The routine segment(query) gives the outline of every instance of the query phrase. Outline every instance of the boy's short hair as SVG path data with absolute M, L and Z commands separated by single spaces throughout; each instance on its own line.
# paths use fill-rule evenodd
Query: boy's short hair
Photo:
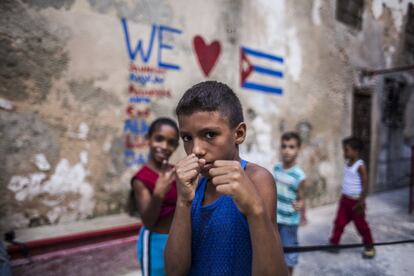
M 300 147 L 302 142 L 299 134 L 296 132 L 290 131 L 292 132 L 287 132 L 283 133 L 282 138 L 281 136 L 281 141 L 283 141 L 293 139 L 297 141 L 298 147 Z
M 362 151 L 364 147 L 362 140 L 356 137 L 352 136 L 345 138 L 342 142 L 343 146 L 348 146 L 353 149 L 359 152 L 363 152 Z
M 184 115 L 190 115 L 196 112 L 201 111 L 211 112 L 218 111 L 224 116 L 228 118 L 230 127 L 234 128 L 240 123 L 244 121 L 242 107 L 239 99 L 230 87 L 223 83 L 215 81 L 205 81 L 195 85 L 186 91 L 180 100 L 176 108 L 176 112 L 177 116 Z

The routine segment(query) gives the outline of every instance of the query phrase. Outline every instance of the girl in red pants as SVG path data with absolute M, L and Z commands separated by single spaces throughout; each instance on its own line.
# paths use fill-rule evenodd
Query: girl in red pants
M 360 158 L 360 154 L 363 148 L 363 142 L 359 139 L 354 137 L 350 137 L 343 140 L 344 155 L 346 162 L 344 169 L 344 172 L 342 188 L 342 196 L 340 200 L 337 215 L 334 224 L 334 228 L 329 242 L 333 245 L 338 245 L 342 234 L 346 225 L 351 221 L 353 221 L 359 233 L 362 237 L 365 248 L 362 254 L 364 258 L 371 258 L 375 257 L 375 250 L 373 246 L 373 241 L 370 228 L 365 218 L 365 201 L 368 191 L 368 175 L 366 167 Z

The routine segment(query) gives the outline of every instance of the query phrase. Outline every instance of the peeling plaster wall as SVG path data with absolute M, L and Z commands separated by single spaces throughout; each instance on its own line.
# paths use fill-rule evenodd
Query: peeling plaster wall
M 401 111 L 394 107 L 394 112 L 402 112 L 413 109 L 408 99 L 413 92 L 413 76 L 412 71 L 382 75 L 369 78 L 361 78 L 359 72 L 361 68 L 378 69 L 391 68 L 413 64 L 412 59 L 408 54 L 410 50 L 406 50 L 404 44 L 404 34 L 407 18 L 408 4 L 412 1 L 392 1 L 374 0 L 365 2 L 362 30 L 357 31 L 340 24 L 336 24 L 336 41 L 343 50 L 341 51 L 346 58 L 354 76 L 353 84 L 356 89 L 363 89 L 371 94 L 373 103 L 372 107 L 371 150 L 370 186 L 372 191 L 380 191 L 400 187 L 408 184 L 410 169 L 410 139 L 409 130 L 411 121 L 409 111 L 406 111 L 400 126 L 389 126 L 385 121 L 386 112 L 385 107 L 388 101 L 385 83 L 387 79 L 391 79 L 404 82 L 406 88 L 397 91 L 402 102 Z M 350 103 L 352 103 L 352 89 L 349 90 Z
M 0 229 L 5 230 L 17 227 L 30 227 L 44 224 L 63 223 L 123 211 L 129 182 L 122 181 L 123 174 L 128 174 L 122 160 L 123 150 L 117 141 L 122 138 L 122 120 L 124 104 L 127 100 L 124 91 L 126 74 L 122 71 L 127 61 L 122 43 L 119 20 L 116 16 L 105 16 L 92 10 L 87 1 L 2 1 L 0 5 L 0 49 L 1 53 L 0 88 L 1 107 L 0 114 L 1 143 L 0 148 L 1 163 L 0 208 Z
M 65 1 L 5 0 L 0 2 L 0 170 L 1 229 L 67 222 L 123 211 L 129 188 L 129 179 L 145 158 L 146 150 L 141 144 L 145 125 L 158 116 L 174 116 L 174 107 L 182 94 L 192 84 L 208 79 L 215 79 L 229 84 L 237 92 L 244 106 L 249 135 L 241 149 L 242 157 L 260 164 L 269 169 L 279 160 L 279 137 L 286 130 L 298 130 L 305 140 L 299 161 L 308 175 L 307 189 L 308 201 L 313 206 L 336 200 L 340 187 L 342 164 L 341 139 L 351 133 L 352 93 L 356 82 L 357 68 L 380 68 L 397 65 L 400 60 L 400 34 L 406 11 L 406 0 L 395 6 L 389 1 L 369 1 L 364 13 L 363 30 L 357 33 L 335 20 L 335 1 L 286 1 L 282 0 L 238 1 L 188 1 L 121 1 L 69 0 Z M 255 82 L 275 84 L 283 90 L 280 95 L 241 87 L 242 47 L 281 57 L 285 61 L 276 65 L 284 76 L 271 81 L 263 74 L 256 77 Z M 207 74 L 202 72 L 193 41 L 198 34 L 207 46 L 217 43 L 220 48 L 216 63 Z M 380 117 L 380 92 L 374 94 L 374 121 Z M 383 142 L 377 131 L 373 140 L 374 158 Z M 376 79 L 370 84 L 373 91 L 382 91 L 381 80 Z M 259 58 L 249 57 L 250 61 L 266 66 L 275 65 Z M 152 93 L 148 98 L 131 96 L 131 86 L 134 93 Z M 173 157 L 173 162 L 185 155 L 181 147 Z M 134 65 L 140 73 L 152 69 L 151 74 L 135 74 Z M 130 52 L 127 47 L 126 32 L 129 36 Z M 135 53 L 140 40 L 143 48 Z

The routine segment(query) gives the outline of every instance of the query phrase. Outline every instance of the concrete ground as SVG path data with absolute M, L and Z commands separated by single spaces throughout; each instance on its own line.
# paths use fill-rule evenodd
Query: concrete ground
M 397 245 L 381 246 L 376 248 L 377 252 L 376 258 L 370 260 L 362 259 L 361 254 L 362 248 L 349 249 L 343 250 L 338 254 L 318 252 L 301 253 L 299 264 L 295 270 L 294 276 L 318 276 L 322 275 L 347 276 L 371 275 L 380 276 L 414 276 L 414 243 Z M 367 216 L 375 241 L 382 242 L 409 239 L 414 239 L 414 214 L 408 215 L 407 207 L 408 203 L 408 187 L 397 190 L 371 195 L 367 201 Z M 337 205 L 331 204 L 307 210 L 308 225 L 300 227 L 299 234 L 301 245 L 311 245 L 326 244 L 332 229 L 332 223 L 335 217 Z M 342 237 L 341 243 L 357 243 L 361 241 L 353 225 L 349 223 Z M 131 271 L 123 276 L 136 276 L 141 275 L 138 271 Z
M 70 276 L 74 275 L 91 276 L 98 275 L 105 276 L 122 275 L 131 271 L 140 271 L 136 257 L 136 242 L 137 234 L 130 237 L 119 238 L 76 247 L 68 249 L 60 249 L 56 251 L 46 252 L 41 255 L 33 256 L 29 258 L 16 260 L 12 261 L 12 271 L 13 275 L 29 276 L 34 275 L 49 275 Z M 134 224 L 138 222 L 137 218 L 130 217 L 125 214 L 101 217 L 67 224 L 51 225 L 25 229 L 16 230 L 16 240 L 23 242 L 56 237 L 60 237 L 72 234 L 106 229 L 126 225 Z
M 75 234 L 76 233 L 83 232 L 100 230 L 123 225 L 132 224 L 138 222 L 138 218 L 131 217 L 126 214 L 120 214 L 118 215 L 111 215 L 100 217 L 95 218 L 88 220 L 79 221 L 65 224 L 52 225 L 48 225 L 37 227 L 23 229 L 19 229 L 15 231 L 16 236 L 16 240 L 23 242 L 42 239 L 50 238 L 65 235 Z
M 300 258 L 300 262 L 295 271 L 296 276 L 304 275 L 308 276 L 315 275 L 375 275 L 379 276 L 384 275 L 414 275 L 414 243 L 376 247 L 377 255 L 375 259 L 368 260 L 362 259 L 360 254 L 363 248 L 348 249 L 343 250 L 338 254 L 319 252 L 301 253 Z M 367 216 L 375 242 L 381 242 L 410 239 L 414 239 L 414 214 L 408 216 L 408 188 L 372 195 L 367 199 Z M 333 204 L 308 210 L 307 215 L 309 222 L 306 226 L 300 227 L 299 236 L 301 245 L 326 244 L 330 235 L 337 206 Z M 353 224 L 349 224 L 345 230 L 341 243 L 356 243 L 361 242 Z
M 414 244 L 405 244 L 377 247 L 377 258 L 370 260 L 361 259 L 361 248 L 343 250 L 338 254 L 333 254 L 322 252 L 301 253 L 299 263 L 295 271 L 295 276 L 328 275 L 410 275 L 414 275 Z M 367 217 L 371 227 L 375 241 L 380 242 L 408 239 L 414 239 L 414 214 L 408 215 L 407 211 L 408 199 L 408 188 L 372 195 L 368 199 Z M 141 275 L 137 263 L 135 252 L 135 241 L 126 246 L 108 250 L 86 252 L 76 256 L 77 270 L 72 269 L 68 272 L 60 267 L 66 265 L 57 259 L 43 265 L 49 269 L 53 266 L 56 273 L 50 273 L 42 275 L 112 275 L 135 276 Z M 82 231 L 93 230 L 136 222 L 136 218 L 131 218 L 125 215 L 117 215 L 85 221 L 67 225 L 47 226 L 17 231 L 17 239 L 23 241 L 62 235 Z M 299 229 L 299 236 L 301 245 L 309 245 L 326 244 L 330 234 L 337 207 L 336 203 L 308 210 L 307 215 L 309 223 Z M 353 225 L 349 224 L 342 238 L 342 243 L 359 243 L 360 239 Z M 20 269 L 14 268 L 15 275 L 31 275 L 26 273 L 19 273 Z M 101 267 L 98 274 L 97 268 L 102 266 L 106 270 L 103 274 Z M 113 268 L 122 268 L 115 273 Z

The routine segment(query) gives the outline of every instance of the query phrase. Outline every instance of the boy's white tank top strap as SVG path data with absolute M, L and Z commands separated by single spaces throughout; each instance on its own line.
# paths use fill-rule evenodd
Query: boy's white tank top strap
M 357 173 L 358 170 L 360 166 L 364 164 L 363 160 L 360 159 L 356 161 L 350 168 L 353 172 Z
M 344 170 L 343 181 L 342 190 L 342 194 L 352 197 L 358 197 L 360 194 L 362 190 L 362 185 L 359 173 L 358 172 L 359 167 L 364 164 L 363 160 L 357 160 L 352 166 L 348 166 L 348 164 L 345 164 Z

